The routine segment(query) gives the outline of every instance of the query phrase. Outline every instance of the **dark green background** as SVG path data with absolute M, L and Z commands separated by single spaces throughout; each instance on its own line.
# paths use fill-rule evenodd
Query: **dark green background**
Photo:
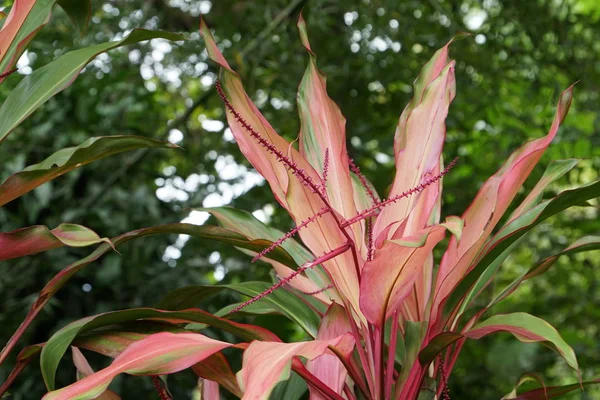
M 189 33 L 191 41 L 167 46 L 156 41 L 111 52 L 89 65 L 74 84 L 32 115 L 0 146 L 0 175 L 2 179 L 64 147 L 79 144 L 92 135 L 131 134 L 168 139 L 167 122 L 183 114 L 193 104 L 197 106 L 177 129 L 183 134 L 182 151 L 155 150 L 140 158 L 132 153 L 109 158 L 58 179 L 0 208 L 0 227 L 3 232 L 37 223 L 53 227 L 64 221 L 82 223 L 104 236 L 187 218 L 191 208 L 214 203 L 215 199 L 251 212 L 264 209 L 271 214 L 270 223 L 282 229 L 290 228 L 290 220 L 275 203 L 266 185 L 258 185 L 233 200 L 226 193 L 242 190 L 249 166 L 233 142 L 201 120 L 224 120 L 223 107 L 214 90 L 215 66 L 208 63 L 197 29 L 201 9 L 233 67 L 242 75 L 248 92 L 274 127 L 288 139 L 296 138 L 299 126 L 294 97 L 307 61 L 295 26 L 302 7 L 319 65 L 328 77 L 328 90 L 347 118 L 348 151 L 383 196 L 393 177 L 392 142 L 397 119 L 411 95 L 411 83 L 432 53 L 461 31 L 474 34 L 451 45 L 451 56 L 456 59 L 457 95 L 447 120 L 448 134 L 445 157 L 462 156 L 459 164 L 445 180 L 444 214 L 462 214 L 479 187 L 521 143 L 547 133 L 559 92 L 577 80 L 574 104 L 561 132 L 525 187 L 532 188 L 550 159 L 577 157 L 584 159 L 574 171 L 551 189 L 551 193 L 598 178 L 600 162 L 599 109 L 600 57 L 600 2 L 593 0 L 434 0 L 376 1 L 295 0 L 238 1 L 136 0 L 93 2 L 93 19 L 86 34 L 79 37 L 60 8 L 56 8 L 53 18 L 30 45 L 29 62 L 20 64 L 21 74 L 41 66 L 69 50 L 109 40 L 136 26 Z M 190 239 L 170 261 L 165 255 L 166 248 L 183 244 L 174 237 L 147 237 L 120 248 L 122 255 L 112 253 L 79 274 L 54 298 L 23 338 L 22 345 L 46 340 L 56 329 L 81 316 L 122 308 L 154 305 L 168 290 L 194 283 L 216 283 L 215 270 L 226 271 L 224 282 L 272 279 L 267 264 L 250 264 L 248 257 L 216 242 Z M 577 352 L 585 379 L 599 376 L 598 291 L 600 256 L 597 252 L 562 258 L 545 276 L 525 284 L 512 298 L 498 305 L 496 311 L 527 311 L 554 324 Z M 570 383 L 577 378 L 555 354 L 540 345 L 522 344 L 507 334 L 468 343 L 449 382 L 452 399 L 496 399 L 508 392 L 523 372 L 541 372 L 550 384 Z M 0 342 L 5 343 L 46 281 L 67 264 L 87 254 L 89 250 L 63 249 L 0 264 Z M 540 225 L 507 261 L 489 293 L 544 257 L 562 249 L 577 238 L 600 232 L 597 208 L 575 208 Z M 15 384 L 15 399 L 38 399 L 44 391 L 37 365 L 33 364 Z M 128 397 L 152 398 L 149 378 L 118 379 L 114 387 Z M 300 340 L 303 334 L 282 318 L 267 316 L 258 321 L 289 340 Z M 194 380 L 190 372 L 178 374 L 169 386 L 179 399 L 189 395 Z M 61 386 L 73 380 L 75 371 L 66 357 L 57 377 Z M 238 298 L 223 294 L 202 306 L 212 312 Z M 22 77 L 16 73 L 0 86 L 0 100 Z M 591 399 L 600 394 L 591 390 L 570 398 Z M 163 201 L 166 186 L 179 200 Z M 14 359 L 0 369 L 0 380 L 6 376 Z

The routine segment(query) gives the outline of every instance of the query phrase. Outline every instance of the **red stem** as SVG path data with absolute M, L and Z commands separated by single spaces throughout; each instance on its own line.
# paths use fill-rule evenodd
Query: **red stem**
M 4 397 L 3 396 L 11 386 L 17 377 L 33 359 L 31 356 L 23 361 L 18 361 L 16 366 L 11 372 L 6 380 L 0 387 L 0 398 Z
M 290 280 L 299 275 L 305 271 L 333 258 L 343 253 L 349 249 L 350 245 L 346 243 L 330 252 L 304 265 L 285 278 L 275 284 L 260 294 L 239 305 L 230 311 L 229 314 L 237 312 L 251 304 L 267 296 L 282 286 L 286 285 Z
M 394 380 L 394 371 L 396 346 L 398 329 L 399 318 L 398 315 L 399 314 L 398 310 L 393 313 L 390 341 L 388 349 L 387 368 L 385 378 L 385 397 L 386 399 L 390 398 L 391 394 L 392 385 Z

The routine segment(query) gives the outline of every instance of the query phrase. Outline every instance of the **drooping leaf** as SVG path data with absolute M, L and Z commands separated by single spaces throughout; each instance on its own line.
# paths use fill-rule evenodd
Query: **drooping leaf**
M 261 222 L 250 213 L 243 210 L 239 210 L 231 207 L 216 207 L 214 208 L 203 208 L 199 210 L 208 212 L 216 218 L 221 226 L 243 235 L 252 240 L 265 239 L 274 242 L 284 236 L 284 233 Z M 280 247 L 284 249 L 294 260 L 297 265 L 301 265 L 312 260 L 313 256 L 307 249 L 292 238 L 283 242 Z M 306 274 L 317 287 L 326 287 L 330 282 L 320 267 L 307 270 Z M 269 252 L 265 257 L 276 260 Z
M 541 384 L 542 388 L 545 392 L 546 386 L 541 376 L 537 374 L 533 373 L 526 373 L 520 377 L 517 383 L 511 392 L 504 396 L 503 396 L 501 400 L 516 399 L 517 395 L 518 388 L 523 384 L 529 382 L 536 382 Z M 547 393 L 544 394 L 544 398 L 547 399 Z
M 566 394 L 575 391 L 581 391 L 586 386 L 596 385 L 600 383 L 600 378 L 579 383 L 571 384 L 560 386 L 544 387 L 528 391 L 523 393 L 520 393 L 513 399 L 518 400 L 544 400 L 561 397 Z
M 489 334 L 501 331 L 509 332 L 522 342 L 541 342 L 559 353 L 559 354 L 567 363 L 572 368 L 579 374 L 579 369 L 576 357 L 572 348 L 567 344 L 554 327 L 553 327 L 545 321 L 529 314 L 518 312 L 520 313 L 502 314 L 495 315 L 480 323 L 463 333 L 466 337 L 473 339 L 478 339 Z
M 45 383 L 49 390 L 54 390 L 54 381 L 59 362 L 71 344 L 78 336 L 90 331 L 100 328 L 130 321 L 146 320 L 163 321 L 174 323 L 204 323 L 231 333 L 245 340 L 263 340 L 278 341 L 277 337 L 266 329 L 251 325 L 239 323 L 218 317 L 199 309 L 191 309 L 179 311 L 166 311 L 148 308 L 140 308 L 106 313 L 84 318 L 68 325 L 56 332 L 48 341 L 42 350 L 40 364 Z M 138 343 L 147 338 L 133 342 Z
M 427 366 L 447 347 L 464 337 L 462 334 L 456 332 L 446 331 L 448 332 L 443 332 L 433 338 L 419 353 L 418 357 L 420 362 L 423 366 Z
M 106 389 L 114 377 L 121 373 L 126 373 L 134 375 L 158 375 L 174 373 L 190 367 L 222 349 L 232 346 L 231 344 L 215 340 L 199 334 L 191 333 L 172 333 L 164 332 L 152 335 L 133 344 L 117 357 L 110 366 L 102 370 L 64 388 L 46 394 L 43 398 L 45 400 L 75 398 L 82 400 L 95 398 Z
M 19 339 L 38 314 L 57 291 L 61 289 L 68 280 L 79 271 L 91 263 L 95 261 L 112 249 L 108 244 L 101 244 L 96 250 L 86 257 L 66 267 L 49 281 L 42 290 L 28 312 L 23 322 L 9 340 L 0 353 L 0 364 L 3 362 L 14 347 Z M 219 227 L 211 226 L 199 226 L 181 223 L 176 223 L 141 229 L 124 234 L 112 239 L 112 243 L 117 246 L 131 240 L 154 234 L 183 234 L 217 240 L 233 244 L 240 247 L 249 246 L 255 246 L 255 243 L 248 243 L 244 237 Z
M 102 238 L 92 230 L 83 226 L 74 224 L 61 224 L 56 228 L 51 230 L 44 226 L 39 225 L 20 229 L 10 232 L 0 233 L 0 261 L 30 255 L 64 246 L 77 247 L 85 247 L 104 242 L 111 246 L 113 245 L 108 238 Z
M 0 107 L 0 143 L 7 137 L 9 133 L 34 111 L 50 98 L 70 85 L 77 77 L 80 71 L 93 59 L 99 54 L 118 47 L 156 38 L 161 38 L 174 41 L 179 41 L 185 39 L 182 35 L 164 32 L 135 29 L 127 37 L 122 40 L 100 44 L 69 52 L 52 62 L 37 70 L 22 79 Z M 42 3 L 46 3 L 50 0 L 43 0 Z
M 238 381 L 244 393 L 243 400 L 255 400 L 268 399 L 271 392 L 278 382 L 289 379 L 292 360 L 296 355 L 312 360 L 326 352 L 329 346 L 337 347 L 343 353 L 350 351 L 354 343 L 352 335 L 348 334 L 329 340 L 315 340 L 308 342 L 288 343 L 252 342 L 244 353 L 242 369 L 237 374 Z
M 271 286 L 265 282 L 245 282 L 240 284 L 218 285 L 212 285 L 208 286 L 198 285 L 190 286 L 174 290 L 168 293 L 156 306 L 157 308 L 173 310 L 197 306 L 200 301 L 225 289 L 232 290 L 246 296 L 253 297 L 260 294 Z M 259 301 L 289 318 L 301 327 L 313 337 L 316 337 L 321 319 L 318 313 L 293 293 L 282 288 L 273 292 Z M 249 310 L 244 310 L 244 312 L 249 312 Z
M 162 332 L 170 332 L 177 333 L 190 331 L 173 324 L 165 322 L 159 322 L 147 320 L 134 320 L 123 323 L 111 325 L 110 328 L 105 327 L 101 327 L 96 330 L 79 332 L 72 342 L 73 345 L 108 357 L 115 358 L 131 344 L 144 338 L 152 334 Z
M 137 136 L 110 136 L 90 138 L 78 146 L 60 150 L 50 156 L 40 163 L 29 166 L 22 171 L 11 176 L 0 186 L 0 206 L 5 204 L 39 186 L 44 183 L 91 162 L 119 153 L 144 148 L 179 148 L 168 142 L 164 142 Z

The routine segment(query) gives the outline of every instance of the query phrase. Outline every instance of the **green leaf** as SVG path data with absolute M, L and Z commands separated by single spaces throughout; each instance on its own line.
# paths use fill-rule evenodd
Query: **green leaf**
M 0 144 L 13 129 L 50 98 L 70 85 L 76 78 L 82 68 L 99 54 L 122 46 L 155 38 L 163 38 L 169 40 L 177 41 L 185 39 L 182 35 L 164 32 L 136 29 L 125 38 L 119 41 L 104 43 L 69 52 L 22 79 L 0 107 Z
M 138 308 L 101 314 L 76 321 L 66 326 L 54 334 L 48 341 L 42 350 L 40 362 L 43 377 L 48 390 L 55 390 L 55 377 L 59 362 L 75 338 L 83 333 L 107 326 L 127 322 L 147 319 L 160 320 L 175 323 L 204 323 L 231 333 L 247 341 L 256 340 L 280 341 L 277 337 L 265 329 L 251 325 L 239 323 L 220 318 L 199 309 L 192 309 L 180 311 L 166 311 L 149 308 Z
M 143 148 L 177 148 L 179 147 L 168 142 L 150 139 L 138 136 L 116 136 L 92 137 L 78 146 L 62 149 L 51 155 L 40 163 L 29 166 L 22 171 L 11 176 L 0 186 L 0 206 L 5 204 L 41 185 L 64 174 L 89 163 L 116 154 Z
M 545 259 L 531 268 L 517 279 L 512 282 L 489 303 L 486 307 L 488 309 L 505 298 L 517 289 L 520 284 L 524 281 L 545 273 L 558 258 L 564 255 L 568 255 L 588 251 L 596 250 L 600 249 L 600 237 L 596 236 L 588 236 L 578 240 L 564 250 L 556 254 Z
M 87 29 L 91 17 L 92 9 L 91 0 L 58 0 L 58 4 L 62 7 L 82 36 Z
M 426 347 L 421 350 L 418 355 L 419 361 L 423 366 L 427 366 L 434 360 L 436 356 L 440 354 L 444 349 L 458 340 L 464 337 L 461 333 L 453 332 L 447 331 L 449 332 L 444 332 L 436 336 L 428 343 Z
M 292 371 L 290 378 L 288 380 L 278 383 L 273 390 L 270 396 L 271 399 L 275 399 L 296 400 L 300 399 L 308 389 L 306 382 L 296 373 Z
M 563 191 L 559 195 L 536 206 L 506 225 L 494 236 L 480 260 L 458 284 L 447 298 L 444 304 L 444 316 L 449 316 L 452 312 L 463 300 L 479 279 L 486 271 L 488 267 L 494 263 L 494 267 L 499 267 L 501 263 L 508 255 L 506 251 L 510 246 L 544 220 L 574 205 L 582 205 L 588 200 L 600 197 L 600 181 L 596 181 L 577 188 Z
M 232 290 L 246 296 L 255 297 L 268 289 L 271 285 L 265 282 L 245 282 L 240 284 L 218 285 L 209 286 L 199 285 L 189 286 L 172 291 L 162 298 L 156 306 L 156 308 L 172 310 L 182 309 L 197 306 L 200 301 L 225 289 Z M 286 316 L 297 324 L 311 336 L 316 337 L 321 320 L 320 315 L 312 308 L 301 299 L 291 292 L 281 288 L 273 292 L 256 303 L 262 304 L 269 309 L 273 309 Z M 264 308 L 262 306 L 254 310 L 261 314 L 265 312 Z M 246 313 L 253 313 L 253 308 L 242 310 Z
M 539 318 L 526 313 L 519 312 L 517 313 L 495 315 L 476 325 L 464 333 L 464 336 L 474 339 L 478 339 L 489 334 L 501 331 L 511 332 L 516 338 L 523 342 L 542 342 L 549 347 L 559 353 L 569 366 L 579 373 L 579 369 L 576 357 L 574 351 L 564 340 L 555 328 L 545 321 Z

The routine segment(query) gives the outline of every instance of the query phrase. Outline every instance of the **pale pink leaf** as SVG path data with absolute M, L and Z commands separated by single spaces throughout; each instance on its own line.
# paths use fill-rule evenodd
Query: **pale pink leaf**
M 420 273 L 434 246 L 443 239 L 445 230 L 442 226 L 428 228 L 414 235 L 397 240 L 386 240 L 382 247 L 376 251 L 374 259 L 366 263 L 361 277 L 360 306 L 363 313 L 369 322 L 379 326 L 401 306 L 402 302 L 411 291 L 416 277 Z
M 339 358 L 335 355 L 325 353 L 311 361 L 307 362 L 306 366 L 309 371 L 337 393 L 342 394 L 347 372 Z M 328 340 L 336 338 L 347 333 L 351 332 L 351 323 L 343 307 L 333 302 L 329 307 L 326 314 L 321 323 L 317 336 L 317 340 Z M 328 400 L 321 393 L 309 385 L 310 397 L 311 400 Z M 353 348 L 349 347 L 347 353 L 342 356 L 349 357 Z
M 277 383 L 289 379 L 292 361 L 294 357 L 300 356 L 312 360 L 329 351 L 328 347 L 333 346 L 343 353 L 349 352 L 354 345 L 354 339 L 350 333 L 336 338 L 328 340 L 314 340 L 309 342 L 289 343 L 265 342 L 253 341 L 244 353 L 243 360 L 243 367 L 237 374 L 238 381 L 244 393 L 242 400 L 266 400 Z

